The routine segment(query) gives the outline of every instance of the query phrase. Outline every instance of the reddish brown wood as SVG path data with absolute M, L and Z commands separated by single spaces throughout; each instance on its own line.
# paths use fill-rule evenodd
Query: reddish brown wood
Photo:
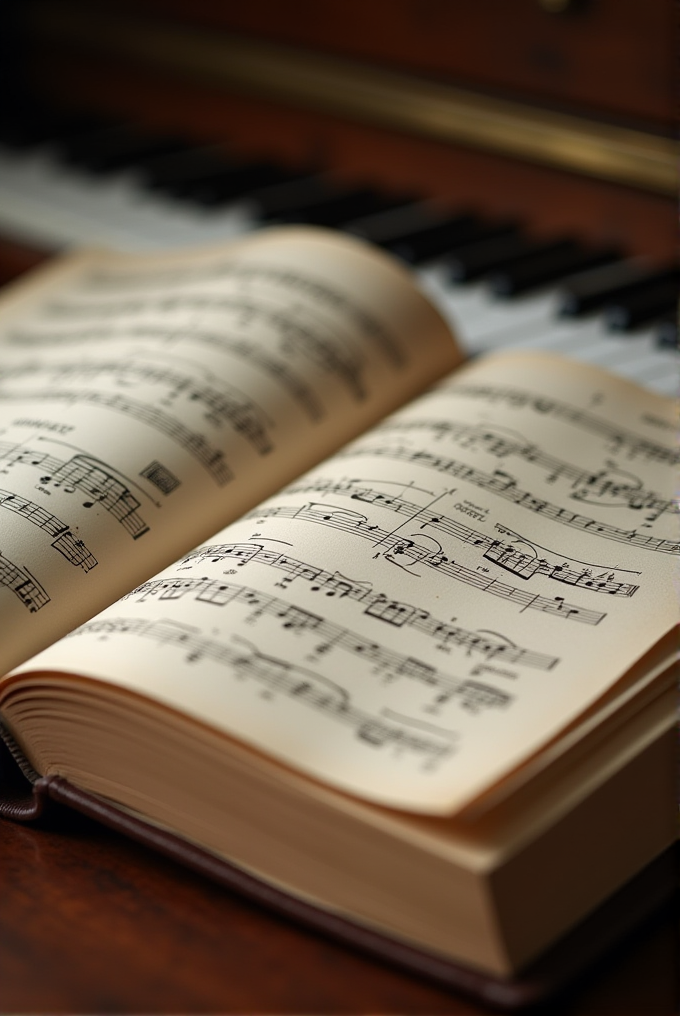
M 73 814 L 48 829 L 34 829 L 0 823 L 0 1013 L 446 1013 L 484 1016 L 485 1008 L 338 946 L 271 915 L 141 847 Z M 534 1 L 346 0 L 325 4 L 303 0 L 231 4 L 215 0 L 146 0 L 146 7 L 175 12 L 193 21 L 271 37 L 548 100 L 665 123 L 674 120 L 671 0 L 593 0 L 579 16 L 551 19 Z M 268 152 L 293 162 L 317 158 L 344 179 L 374 179 L 386 186 L 407 187 L 452 203 L 470 202 L 493 214 L 512 214 L 528 219 L 538 232 L 569 228 L 591 239 L 620 241 L 632 250 L 664 257 L 676 252 L 675 202 L 626 189 L 262 101 L 244 99 L 97 60 L 65 59 L 50 51 L 34 53 L 34 75 L 45 93 L 121 113 L 151 125 L 174 127 L 198 138 L 226 138 L 242 152 Z M 677 919 L 670 913 L 642 932 L 574 993 L 549 1007 L 554 1016 L 668 1016 L 677 1011 Z M 40 254 L 24 246 L 0 242 L 0 276 L 8 279 L 39 260 Z
M 46 252 L 19 242 L 0 236 L 0 286 L 8 282 L 42 263 L 48 255 Z
M 529 223 L 540 234 L 562 229 L 596 242 L 621 244 L 625 249 L 659 258 L 673 257 L 677 250 L 676 204 L 673 199 L 492 155 L 394 132 L 272 102 L 228 94 L 182 80 L 108 62 L 73 56 L 67 59 L 43 51 L 32 66 L 39 88 L 70 103 L 82 104 L 86 95 L 89 104 L 148 124 L 180 130 L 196 138 L 228 140 L 235 149 L 248 153 L 268 153 L 293 163 L 316 161 L 330 168 L 343 180 L 370 180 L 384 186 L 430 195 L 452 205 L 469 204 L 490 214 L 516 216 Z
M 483 1016 L 486 1009 L 340 947 L 262 911 L 201 878 L 86 820 L 67 814 L 51 829 L 29 829 L 0 822 L 0 1013 L 447 1013 Z M 241 5 L 208 0 L 157 0 L 156 7 L 182 13 L 199 22 L 272 35 L 290 41 L 482 83 L 494 86 L 664 122 L 672 118 L 669 0 L 593 0 L 587 20 L 549 18 L 532 1 L 482 0 L 472 3 L 344 0 L 340 5 L 297 0 Z M 386 186 L 407 187 L 452 203 L 470 202 L 493 214 L 512 214 L 528 219 L 538 232 L 569 228 L 591 239 L 620 241 L 632 250 L 664 257 L 676 252 L 675 202 L 638 192 L 263 101 L 248 100 L 101 61 L 59 58 L 55 52 L 36 53 L 34 75 L 46 93 L 124 114 L 151 125 L 173 127 L 201 139 L 227 138 L 242 152 L 268 152 L 293 162 L 317 158 L 344 179 L 373 179 Z M 550 1005 L 554 1016 L 668 1016 L 677 1011 L 677 940 L 675 915 L 668 915 L 643 932 L 574 994 Z M 24 246 L 0 243 L 0 273 L 16 274 L 40 256 Z M 566 57 L 564 39 L 575 41 L 576 48 Z
M 76 815 L 65 813 L 56 824 L 44 830 L 0 823 L 0 1013 L 218 1013 L 300 1014 L 349 1013 L 451 1014 L 485 1016 L 490 1010 L 336 945 L 258 909 L 205 880 Z M 546 1012 L 563 1016 L 668 1016 L 677 1010 L 676 915 L 669 914 L 656 921 L 569 996 L 552 1002 Z
M 625 118 L 640 118 L 673 127 L 677 114 L 677 99 L 674 86 L 676 50 L 675 7 L 673 0 L 577 0 L 568 14 L 556 16 L 545 12 L 538 0 L 370 0 L 327 0 L 322 5 L 314 0 L 260 0 L 255 4 L 225 3 L 221 0 L 148 0 L 129 4 L 138 13 L 145 8 L 157 15 L 172 15 L 194 23 L 229 30 L 451 79 L 505 94 L 524 95 L 548 106 L 560 105 Z

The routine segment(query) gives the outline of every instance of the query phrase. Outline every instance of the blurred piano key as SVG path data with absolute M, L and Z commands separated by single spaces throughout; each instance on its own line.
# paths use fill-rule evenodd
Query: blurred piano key
M 527 292 L 548 283 L 554 283 L 574 273 L 603 264 L 608 264 L 621 259 L 620 252 L 612 248 L 587 248 L 575 240 L 567 238 L 550 244 L 539 245 L 534 251 L 511 261 L 502 268 L 498 268 L 488 275 L 488 285 L 496 295 L 511 296 Z
M 601 307 L 614 298 L 629 291 L 633 291 L 636 285 L 645 284 L 653 273 L 647 260 L 631 258 L 614 262 L 575 276 L 560 287 L 558 313 L 564 317 L 577 317 L 591 312 Z
M 678 350 L 679 329 L 678 328 L 678 309 L 677 305 L 673 310 L 658 320 L 653 326 L 657 344 L 660 348 L 670 350 Z
M 18 144 L 3 144 L 0 124 L 0 229 L 49 250 L 80 244 L 102 244 L 129 250 L 159 249 L 215 242 L 238 236 L 273 220 L 338 226 L 379 245 L 412 263 L 424 289 L 433 295 L 471 355 L 504 348 L 549 349 L 603 365 L 665 392 L 675 391 L 678 356 L 670 336 L 668 293 L 678 284 L 675 268 L 652 269 L 640 259 L 625 259 L 614 249 L 588 247 L 569 237 L 532 240 L 520 222 L 478 215 L 468 210 L 366 186 L 340 184 L 317 166 L 293 167 L 266 160 L 246 160 L 229 153 L 225 145 L 201 144 L 100 118 L 59 117 L 40 110 L 31 120 Z M 614 295 L 633 319 L 632 330 L 619 340 L 608 331 L 606 316 L 598 312 Z M 634 327 L 640 320 L 655 322 L 644 330 Z M 5 121 L 7 137 L 12 140 L 12 125 Z
M 484 225 L 477 215 L 467 212 L 462 212 L 434 224 L 418 229 L 382 244 L 387 250 L 413 265 L 417 265 L 445 254 L 458 244 L 473 240 L 483 232 Z
M 58 160 L 95 175 L 104 175 L 133 167 L 138 167 L 161 156 L 175 153 L 186 149 L 186 143 L 177 137 L 151 134 L 129 125 L 124 124 L 86 132 L 61 140 L 54 145 Z
M 672 311 L 678 304 L 680 276 L 677 272 L 670 272 L 664 277 L 657 277 L 649 280 L 647 285 L 637 287 L 633 292 L 625 293 L 603 308 L 603 315 L 610 329 L 617 331 L 628 331 L 642 324 L 648 323 L 661 315 Z
M 332 184 L 326 174 L 317 170 L 308 170 L 296 179 L 253 189 L 240 199 L 241 209 L 256 223 L 265 223 L 275 219 L 279 216 L 337 197 L 340 193 L 337 186 Z

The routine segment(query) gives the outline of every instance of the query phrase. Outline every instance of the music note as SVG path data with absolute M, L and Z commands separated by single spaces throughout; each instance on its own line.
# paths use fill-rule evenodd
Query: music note
M 50 597 L 44 588 L 32 574 L 26 569 L 22 569 L 0 553 L 0 586 L 4 586 L 14 593 L 26 608 L 32 613 L 36 612 L 46 606 L 50 601 Z
M 76 567 L 80 567 L 87 573 L 99 563 L 83 542 L 75 536 L 66 523 L 40 506 L 10 491 L 0 490 L 0 509 L 8 510 L 16 514 L 53 537 L 52 546 L 70 563 Z

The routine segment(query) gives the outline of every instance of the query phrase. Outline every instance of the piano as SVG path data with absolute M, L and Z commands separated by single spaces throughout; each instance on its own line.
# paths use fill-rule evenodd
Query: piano
M 318 223 L 366 237 L 406 261 L 449 318 L 470 355 L 500 347 L 547 348 L 603 366 L 667 395 L 678 392 L 678 365 L 674 7 L 672 0 L 370 0 L 293 0 L 224 5 L 217 0 L 161 0 L 77 2 L 35 1 L 5 5 L 0 122 L 0 280 L 6 282 L 61 250 L 84 243 L 147 251 L 219 241 L 274 222 Z M 0 926 L 0 999 L 13 1011 L 389 1011 L 487 1013 L 489 1008 L 360 957 L 247 905 L 192 874 L 73 816 L 56 829 L 0 829 L 0 871 L 20 871 L 13 889 L 6 885 Z M 561 1012 L 672 1013 L 677 1005 L 676 923 L 667 910 L 559 1002 Z M 25 875 L 25 855 L 36 871 Z
M 469 353 L 511 345 L 550 348 L 604 365 L 671 395 L 677 388 L 675 305 L 677 292 L 672 74 L 672 4 L 659 0 L 642 5 L 601 0 L 590 3 L 524 0 L 475 4 L 399 3 L 326 3 L 321 17 L 302 1 L 245 5 L 148 1 L 137 5 L 40 3 L 21 6 L 16 17 L 22 97 L 7 107 L 0 135 L 0 236 L 5 242 L 5 276 L 44 253 L 75 244 L 98 243 L 125 249 L 150 249 L 214 241 L 275 221 L 313 222 L 359 233 L 409 260 L 454 323 Z

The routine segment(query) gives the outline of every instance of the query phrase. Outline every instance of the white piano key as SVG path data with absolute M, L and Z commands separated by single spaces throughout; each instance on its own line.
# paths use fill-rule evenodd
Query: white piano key
M 50 246 L 74 243 L 99 243 L 129 250 L 162 249 L 166 247 L 198 244 L 238 236 L 253 226 L 241 211 L 229 209 L 207 212 L 182 203 L 165 201 L 145 192 L 132 173 L 113 175 L 101 178 L 78 172 L 53 160 L 46 150 L 24 156 L 3 156 L 0 160 L 0 225 L 6 221 L 16 230 L 20 227 L 20 219 L 25 217 L 31 239 L 38 239 L 41 231 Z M 28 211 L 33 204 L 37 210 L 34 214 Z
M 83 244 L 100 244 L 123 250 L 151 250 L 208 244 L 245 234 L 257 226 L 243 201 L 222 208 L 206 209 L 146 190 L 133 171 L 96 177 L 61 164 L 45 149 L 25 154 L 0 150 L 0 231 L 49 250 Z M 546 349 L 602 366 L 668 394 L 677 394 L 680 356 L 675 351 L 659 349 L 651 332 L 622 336 L 611 335 L 597 318 L 557 319 L 558 288 L 547 288 L 538 293 L 510 300 L 495 298 L 483 283 L 452 285 L 444 261 L 434 261 L 416 271 L 422 288 L 434 300 L 470 355 L 511 348 Z
M 481 284 L 470 286 L 450 286 L 443 281 L 442 276 L 431 267 L 420 274 L 422 289 L 431 297 L 453 329 L 466 351 L 473 355 L 495 348 L 506 348 L 511 341 L 514 345 L 528 328 L 545 329 L 554 318 L 555 296 L 554 291 L 542 292 L 537 295 L 509 301 L 500 301 L 490 296 L 486 287 Z
M 433 265 L 421 273 L 421 285 L 436 303 L 461 340 L 464 347 L 472 355 L 507 349 L 547 350 L 585 362 L 600 366 L 666 394 L 675 394 L 678 388 L 677 379 L 680 374 L 680 356 L 676 351 L 659 350 L 652 330 L 630 335 L 617 335 L 607 330 L 599 317 L 564 319 L 553 316 L 557 296 L 551 291 L 532 301 L 508 301 L 504 303 L 506 313 L 496 329 L 485 333 L 480 326 L 480 306 L 488 296 L 486 289 L 479 285 L 464 287 L 446 285 L 444 270 Z M 530 313 L 524 312 L 528 304 Z
M 126 250 L 140 249 L 138 234 L 130 234 L 116 227 L 104 230 L 89 218 L 50 200 L 37 200 L 30 195 L 18 193 L 5 186 L 4 181 L 0 178 L 0 229 L 5 234 L 48 251 L 79 245 L 104 245 Z

